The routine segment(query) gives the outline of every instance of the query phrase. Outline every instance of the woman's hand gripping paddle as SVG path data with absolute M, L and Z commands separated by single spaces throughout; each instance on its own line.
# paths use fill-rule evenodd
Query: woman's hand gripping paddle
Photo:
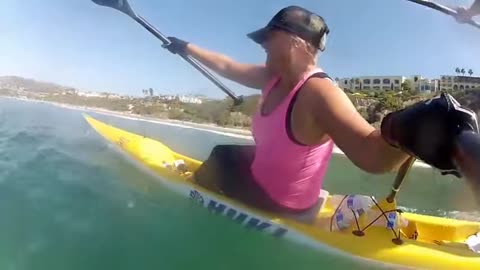
M 123 13 L 127 15 L 136 21 L 140 24 L 161 41 L 163 42 L 165 46 L 170 44 L 170 40 L 159 31 L 152 25 L 147 21 L 139 15 L 137 15 L 131 7 L 127 0 L 91 0 L 98 5 L 109 7 L 118 10 Z M 216 78 L 207 70 L 196 60 L 190 56 L 181 54 L 179 54 L 180 56 L 198 70 L 224 92 L 234 100 L 234 106 L 241 104 L 243 101 L 243 96 L 236 96 L 228 87 L 223 84 Z

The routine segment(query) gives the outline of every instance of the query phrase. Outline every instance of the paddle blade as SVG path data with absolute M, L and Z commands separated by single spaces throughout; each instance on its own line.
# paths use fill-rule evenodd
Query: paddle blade
M 132 17 L 136 17 L 136 15 L 127 0 L 92 0 L 95 4 L 112 8 L 116 9 Z

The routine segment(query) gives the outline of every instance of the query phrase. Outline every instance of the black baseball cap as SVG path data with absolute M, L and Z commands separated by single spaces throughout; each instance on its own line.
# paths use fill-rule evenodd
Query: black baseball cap
M 266 38 L 270 30 L 278 29 L 286 31 L 296 35 L 315 46 L 317 48 L 324 52 L 325 48 L 326 42 L 326 37 L 329 32 L 329 29 L 324 19 L 320 16 L 304 8 L 297 6 L 289 6 L 280 10 L 270 21 L 266 26 L 256 31 L 247 34 L 247 36 L 257 43 L 261 44 Z

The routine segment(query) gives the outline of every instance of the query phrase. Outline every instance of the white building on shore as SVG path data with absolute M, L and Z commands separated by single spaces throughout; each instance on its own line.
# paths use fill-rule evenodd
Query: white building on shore
M 179 99 L 181 102 L 186 103 L 201 104 L 202 102 L 202 100 L 196 97 L 188 96 L 180 96 Z
M 407 81 L 410 81 L 412 89 L 419 92 L 434 92 L 439 90 L 439 80 L 431 80 L 423 77 L 419 75 L 415 75 L 410 77 L 402 76 L 366 76 L 347 78 L 342 78 L 337 81 L 338 86 L 344 90 L 357 91 L 402 91 L 402 84 Z
M 460 76 L 455 76 L 443 75 L 442 77 L 441 75 L 440 85 L 440 89 L 443 91 L 461 90 L 478 89 L 480 90 L 480 77 Z
M 170 100 L 168 101 L 174 100 L 178 100 L 183 103 L 189 103 L 198 104 L 202 104 L 202 99 L 198 98 L 198 97 L 182 95 L 160 95 L 159 98 L 161 100 Z
M 413 90 L 414 90 L 421 93 L 428 93 L 435 92 L 439 91 L 439 80 L 437 79 L 433 79 L 424 78 L 423 76 L 419 75 L 415 75 L 408 79 L 412 82 L 412 86 Z
M 406 76 L 360 76 L 362 77 L 343 78 L 338 81 L 339 88 L 355 91 L 365 90 L 366 91 L 385 91 L 389 90 L 396 91 L 400 91 L 402 83 L 406 80 Z

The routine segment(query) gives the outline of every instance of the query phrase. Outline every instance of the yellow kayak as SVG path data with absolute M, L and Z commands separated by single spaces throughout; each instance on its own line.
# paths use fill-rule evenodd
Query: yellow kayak
M 133 160 L 150 170 L 168 187 L 211 211 L 231 219 L 248 228 L 272 235 L 279 238 L 284 238 L 335 254 L 389 266 L 417 269 L 480 269 L 480 254 L 473 251 L 466 243 L 467 239 L 475 236 L 480 230 L 480 223 L 453 219 L 408 213 L 400 213 L 402 220 L 408 223 L 397 230 L 384 226 L 369 225 L 365 217 L 359 217 L 358 222 L 354 222 L 346 229 L 332 229 L 332 222 L 337 216 L 338 198 L 347 198 L 342 195 L 331 195 L 323 190 L 324 202 L 312 221 L 305 222 L 295 217 L 280 216 L 258 210 L 217 193 L 205 189 L 188 180 L 190 173 L 195 171 L 202 162 L 176 152 L 158 141 L 117 128 L 99 121 L 87 115 L 83 115 L 88 123 L 103 137 L 118 147 Z M 183 161 L 190 172 L 177 171 L 172 164 L 179 160 Z M 396 208 L 396 203 L 377 202 L 385 212 Z

